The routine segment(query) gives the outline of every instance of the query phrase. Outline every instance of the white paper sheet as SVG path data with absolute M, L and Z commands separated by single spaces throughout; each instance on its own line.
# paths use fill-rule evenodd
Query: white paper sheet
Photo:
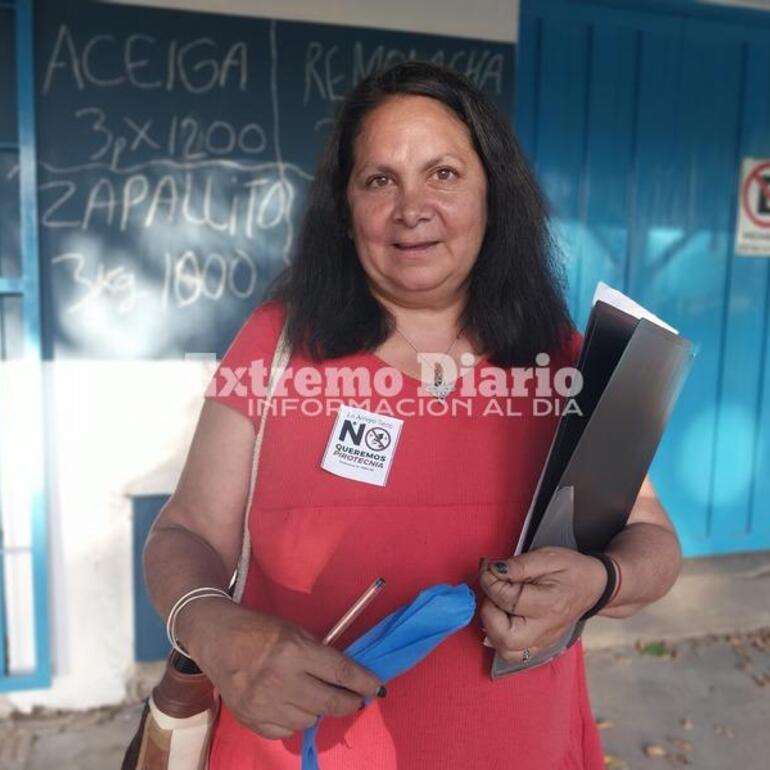
M 592 306 L 599 300 L 611 305 L 639 319 L 645 318 L 678 335 L 678 330 L 674 328 L 621 292 L 600 281 L 596 287 L 592 302 Z

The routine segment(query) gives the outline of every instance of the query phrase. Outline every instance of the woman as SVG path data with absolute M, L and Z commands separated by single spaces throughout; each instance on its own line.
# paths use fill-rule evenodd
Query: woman
M 176 639 L 212 679 L 224 702 L 212 745 L 211 770 L 298 768 L 299 732 L 326 715 L 317 742 L 324 770 L 501 767 L 543 770 L 603 767 L 600 744 L 590 710 L 579 643 L 544 666 L 493 682 L 488 678 L 493 646 L 507 661 L 526 659 L 557 639 L 604 595 L 611 569 L 597 558 L 554 547 L 480 564 L 482 557 L 512 552 L 554 431 L 556 416 L 531 409 L 536 391 L 516 395 L 517 412 L 487 408 L 516 368 L 538 366 L 550 372 L 574 363 L 580 340 L 569 321 L 551 254 L 542 199 L 505 121 L 466 80 L 440 66 L 411 62 L 368 77 L 346 98 L 330 136 L 314 182 L 292 267 L 281 279 L 271 301 L 256 310 L 234 340 L 209 392 L 178 488 L 154 525 L 145 553 L 146 576 L 153 603 L 164 619 L 177 598 L 198 586 L 226 587 L 237 562 L 258 412 L 241 376 L 268 368 L 284 322 L 293 348 L 289 375 L 267 420 L 257 483 L 249 517 L 252 545 L 249 576 L 241 607 L 219 597 L 190 602 L 175 620 Z M 430 584 L 479 580 L 479 621 L 449 638 L 419 665 L 384 688 L 374 675 L 319 641 L 364 587 L 380 574 L 389 585 L 348 634 L 347 642 Z M 623 581 L 601 614 L 623 618 L 666 593 L 677 576 L 681 553 L 669 519 L 646 480 L 627 525 L 607 549 Z M 401 418 L 399 441 L 366 481 L 330 457 L 337 408 L 363 396 L 362 387 L 385 372 L 397 383 L 369 411 Z M 356 374 L 354 393 L 323 390 L 333 369 Z M 418 352 L 443 354 L 432 366 L 421 366 Z M 351 452 L 369 462 L 364 446 Z M 361 711 L 362 701 L 381 696 Z

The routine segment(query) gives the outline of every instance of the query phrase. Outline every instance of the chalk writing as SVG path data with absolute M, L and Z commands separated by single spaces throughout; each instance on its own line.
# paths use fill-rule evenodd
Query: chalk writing
M 149 152 L 157 153 L 159 157 L 176 158 L 183 160 L 196 160 L 214 156 L 221 156 L 236 152 L 246 155 L 257 155 L 263 153 L 267 146 L 267 139 L 264 129 L 255 121 L 237 127 L 230 121 L 218 119 L 207 124 L 190 115 L 172 115 L 165 126 L 159 120 L 148 117 L 138 119 L 127 115 L 109 117 L 103 108 L 88 105 L 75 111 L 73 116 L 78 120 L 83 120 L 91 131 L 91 140 L 96 146 L 88 156 L 88 160 L 95 161 L 101 160 L 119 144 L 120 148 L 117 158 L 113 152 L 111 164 L 114 170 L 118 170 L 118 159 L 123 152 L 138 153 L 142 158 Z M 89 146 L 89 137 L 85 136 L 83 144 L 84 149 Z
M 137 309 L 141 300 L 157 302 L 157 307 L 164 311 L 181 309 L 202 301 L 218 301 L 225 295 L 240 300 L 253 298 L 258 284 L 258 272 L 256 261 L 242 249 L 235 249 L 230 255 L 213 252 L 203 256 L 190 249 L 174 255 L 167 251 L 163 257 L 163 273 L 160 293 L 141 286 L 135 269 L 124 264 L 108 266 L 102 261 L 78 252 L 68 252 L 57 255 L 51 261 L 53 265 L 61 265 L 68 273 L 78 295 L 62 309 L 67 315 L 86 311 L 89 306 L 103 298 L 117 300 L 116 310 L 119 315 L 126 315 Z
M 287 176 L 249 176 L 240 181 L 231 174 L 226 181 L 209 169 L 200 174 L 189 171 L 152 177 L 144 173 L 137 173 L 121 177 L 105 176 L 83 182 L 73 178 L 40 183 L 41 224 L 47 229 L 68 228 L 90 229 L 107 227 L 122 232 L 136 228 L 150 229 L 159 221 L 165 225 L 182 223 L 252 240 L 258 231 L 271 230 L 292 216 L 296 194 Z
M 236 42 L 224 50 L 213 38 L 201 37 L 184 42 L 174 39 L 162 43 L 148 34 L 135 34 L 121 38 L 112 34 L 97 34 L 86 40 L 79 46 L 68 24 L 61 24 L 53 47 L 44 69 L 43 95 L 47 95 L 54 85 L 59 85 L 64 77 L 81 92 L 90 86 L 104 89 L 125 86 L 141 89 L 162 89 L 169 92 L 178 87 L 191 94 L 203 94 L 216 88 L 223 89 L 232 84 L 244 92 L 248 84 L 248 50 L 245 42 Z
M 338 103 L 351 88 L 375 70 L 417 57 L 451 65 L 501 102 L 510 100 L 510 49 L 495 43 L 315 25 L 164 11 L 40 0 L 40 51 L 38 63 L 38 208 L 41 258 L 54 306 L 49 314 L 55 351 L 60 344 L 84 354 L 113 355 L 115 344 L 130 355 L 168 355 L 181 340 L 207 338 L 219 352 L 274 277 L 289 262 L 301 208 L 310 186 L 315 159 Z M 163 329 L 151 339 L 130 339 L 125 330 Z M 16 184 L 17 164 L 2 168 L 9 188 Z
M 477 87 L 488 90 L 496 94 L 502 94 L 505 61 L 502 53 L 494 52 L 487 48 L 455 51 L 450 54 L 440 48 L 428 55 L 413 48 L 406 50 L 379 45 L 367 50 L 362 42 L 355 42 L 348 54 L 351 58 L 347 62 L 338 44 L 325 47 L 321 41 L 311 41 L 305 51 L 303 103 L 307 105 L 313 95 L 325 101 L 337 101 L 342 99 L 346 91 L 373 72 L 401 62 L 418 58 L 449 66 L 469 78 Z

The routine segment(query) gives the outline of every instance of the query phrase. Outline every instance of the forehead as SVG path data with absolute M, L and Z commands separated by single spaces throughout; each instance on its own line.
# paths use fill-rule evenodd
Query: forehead
M 467 154 L 475 154 L 469 129 L 450 108 L 439 101 L 430 97 L 408 95 L 391 97 L 374 109 L 363 119 L 360 130 L 354 142 L 354 153 L 357 164 L 380 156 L 395 152 L 402 152 L 409 147 L 433 153 L 438 150 Z

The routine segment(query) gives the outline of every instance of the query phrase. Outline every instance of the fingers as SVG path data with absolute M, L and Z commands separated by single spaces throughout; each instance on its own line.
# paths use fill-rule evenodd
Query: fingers
M 559 595 L 559 591 L 553 586 L 528 583 L 522 586 L 515 607 L 515 613 L 529 619 L 540 619 L 553 614 L 555 612 L 559 613 L 562 601 Z
M 268 739 L 275 740 L 286 738 L 292 736 L 295 731 L 272 723 L 259 723 L 254 725 L 251 729 L 258 734 Z
M 511 615 L 500 609 L 490 599 L 485 599 L 480 608 L 479 617 L 489 639 L 495 648 L 512 646 L 513 642 L 526 628 L 527 622 L 524 618 L 516 615 Z M 522 645 L 521 650 L 527 645 Z
M 523 652 L 527 647 L 530 651 L 546 649 L 563 640 L 566 634 L 573 629 L 569 624 L 551 625 L 547 619 L 529 618 L 516 615 L 510 616 L 495 606 L 489 599 L 485 599 L 479 611 L 480 619 L 490 645 L 499 653 L 515 659 L 515 655 Z
M 312 676 L 307 676 L 308 682 L 302 687 L 301 701 L 293 699 L 295 704 L 316 716 L 345 716 L 356 712 L 361 706 L 363 702 L 362 698 L 349 690 L 324 683 Z
M 485 600 L 480 610 L 480 617 L 484 626 L 489 642 L 499 656 L 506 662 L 521 662 L 524 658 L 527 645 L 524 641 L 525 637 L 522 631 L 526 628 L 527 622 L 524 618 L 508 615 L 497 607 L 489 600 Z
M 486 567 L 495 573 L 498 578 L 513 582 L 533 581 L 553 573 L 562 571 L 565 567 L 569 560 L 573 559 L 575 554 L 568 549 L 556 547 L 545 547 L 514 556 L 508 559 L 483 560 L 482 567 L 482 573 Z
M 355 713 L 364 700 L 377 696 L 381 683 L 376 676 L 337 650 L 323 645 L 313 635 L 301 628 L 282 621 L 269 619 L 263 622 L 272 632 L 272 640 L 258 660 L 254 657 L 232 656 L 232 665 L 219 676 L 212 678 L 226 704 L 237 720 L 249 729 L 267 738 L 282 739 L 313 726 L 321 715 L 343 716 Z
M 502 610 L 509 614 L 514 614 L 527 616 L 531 614 L 540 615 L 547 604 L 549 591 L 547 586 L 516 579 L 513 577 L 527 574 L 526 568 L 522 568 L 519 562 L 520 557 L 508 560 L 488 561 L 479 578 L 480 585 L 485 594 Z M 522 607 L 522 598 L 526 598 L 527 611 Z
M 487 596 L 502 610 L 510 614 L 514 614 L 524 584 L 519 582 L 511 582 L 504 577 L 499 577 L 500 573 L 496 570 L 488 569 L 481 573 L 479 580 L 482 589 Z
M 307 672 L 323 682 L 343 688 L 364 698 L 382 697 L 384 689 L 380 680 L 371 672 L 358 664 L 349 657 L 331 647 L 319 645 L 315 649 L 313 655 L 308 658 L 306 668 Z
M 319 718 L 329 715 L 336 716 L 344 716 L 357 712 L 362 704 L 361 698 L 344 689 L 325 684 L 311 676 L 306 675 L 298 688 L 288 696 L 288 701 L 278 706 L 271 716 L 272 721 L 252 723 L 251 729 L 267 738 L 278 739 L 287 737 L 298 731 L 304 731 L 314 726 Z
M 480 608 L 480 618 L 490 643 L 504 660 L 516 662 L 524 659 L 524 651 L 528 649 L 530 658 L 537 650 L 544 651 L 562 639 L 571 629 L 582 605 L 575 597 L 582 582 L 575 572 L 576 560 L 584 558 L 574 552 L 559 548 L 544 548 L 505 560 L 481 560 L 479 582 L 487 597 Z
M 543 548 L 504 560 L 491 560 L 483 559 L 480 565 L 479 583 L 485 594 L 502 610 L 508 613 L 530 617 L 540 617 L 562 613 L 562 606 L 575 589 L 568 577 L 567 565 L 576 558 L 576 554 L 561 548 Z M 561 584 L 567 591 L 559 590 Z
M 526 618 L 542 618 L 558 609 L 561 603 L 559 593 L 553 585 L 549 584 L 523 583 L 512 583 L 499 579 L 491 572 L 487 571 L 479 579 L 482 589 L 488 598 L 501 610 L 511 615 L 522 616 Z
M 310 728 L 317 722 L 319 715 L 308 711 L 304 708 L 291 704 L 287 704 L 284 708 L 280 726 L 295 731 L 303 731 Z
M 530 648 L 528 647 L 523 650 L 505 649 L 498 649 L 497 653 L 504 662 L 509 663 L 522 663 L 528 661 L 538 653 L 538 648 Z
M 523 617 L 519 615 L 510 615 L 499 609 L 491 600 L 485 599 L 478 613 L 488 638 L 492 645 L 500 655 L 521 654 L 527 648 L 533 649 L 540 645 L 546 631 L 543 623 L 537 619 Z
M 576 574 L 560 567 L 536 579 L 522 583 L 509 581 L 505 574 L 490 564 L 490 568 L 480 575 L 479 582 L 485 594 L 503 611 L 530 619 L 542 620 L 547 627 L 561 627 L 573 622 L 582 614 L 586 605 L 591 606 L 590 599 L 601 590 L 601 586 L 597 589 L 589 587 L 588 593 L 589 599 L 588 603 L 583 597 L 585 584 L 590 582 Z M 563 558 L 557 554 L 557 558 L 562 562 Z

